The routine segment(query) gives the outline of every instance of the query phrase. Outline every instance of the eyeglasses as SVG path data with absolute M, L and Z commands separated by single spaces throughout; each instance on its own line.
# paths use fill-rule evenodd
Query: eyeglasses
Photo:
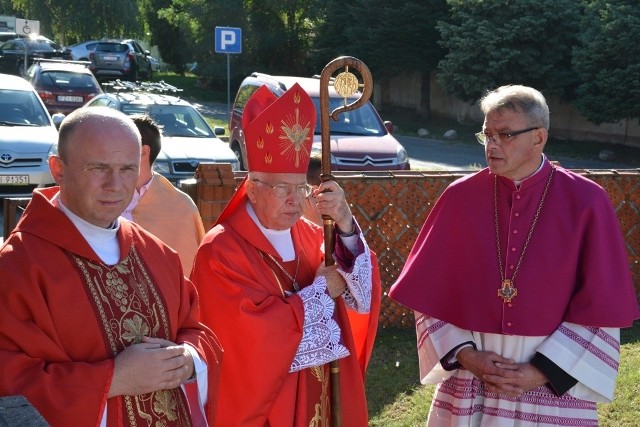
M 294 188 L 299 196 L 305 198 L 310 196 L 312 192 L 313 187 L 307 183 L 303 184 L 293 184 L 281 183 L 273 185 L 262 181 L 258 179 L 252 179 L 252 181 L 261 183 L 271 188 L 277 198 L 284 198 L 289 196 L 293 192 Z
M 517 131 L 507 132 L 502 132 L 491 135 L 486 134 L 482 131 L 475 134 L 478 142 L 482 145 L 486 145 L 490 141 L 497 143 L 502 143 L 516 136 L 535 130 L 539 129 L 541 127 L 532 127 Z

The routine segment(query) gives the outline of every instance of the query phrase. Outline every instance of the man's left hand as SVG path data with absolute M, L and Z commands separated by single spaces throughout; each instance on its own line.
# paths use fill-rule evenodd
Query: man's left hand
M 353 217 L 349 205 L 346 200 L 344 190 L 334 181 L 324 181 L 318 188 L 313 191 L 316 198 L 318 212 L 322 215 L 326 215 L 332 218 L 341 231 L 345 233 L 349 233 L 353 231 Z
M 529 363 L 515 364 L 516 368 L 515 371 L 522 373 L 522 375 L 509 378 L 491 374 L 483 375 L 482 379 L 488 391 L 515 397 L 519 397 L 523 394 L 539 386 L 546 384 L 548 381 L 544 374 L 536 367 Z M 500 368 L 501 363 L 496 363 L 496 367 Z
M 195 368 L 193 358 L 190 352 L 183 346 L 181 346 L 183 350 L 183 355 L 186 359 L 185 368 L 186 373 L 183 379 L 183 382 L 191 378 L 194 372 Z M 144 336 L 142 339 L 142 342 L 159 344 L 162 348 L 175 347 L 180 347 L 179 345 L 170 341 L 161 338 L 149 337 Z

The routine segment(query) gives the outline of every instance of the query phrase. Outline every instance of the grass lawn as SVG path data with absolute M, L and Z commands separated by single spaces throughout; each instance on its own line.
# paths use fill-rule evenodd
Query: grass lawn
M 366 389 L 371 427 L 414 427 L 425 426 L 434 386 L 423 386 L 419 384 L 419 377 L 415 333 L 413 329 L 379 329 L 367 375 Z M 620 366 L 615 395 L 613 403 L 599 405 L 600 427 L 631 427 L 640 425 L 638 418 L 640 411 L 640 320 L 633 327 L 623 330 L 621 340 L 622 344 Z

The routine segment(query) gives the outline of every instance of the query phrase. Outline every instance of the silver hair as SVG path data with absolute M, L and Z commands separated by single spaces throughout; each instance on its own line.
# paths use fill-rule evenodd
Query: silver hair
M 549 118 L 549 109 L 545 98 L 540 91 L 530 87 L 521 85 L 506 85 L 498 88 L 487 93 L 479 102 L 481 110 L 486 115 L 491 112 L 497 111 L 510 110 L 514 112 L 523 114 L 527 118 L 528 125 L 543 127 L 548 130 L 550 121 Z

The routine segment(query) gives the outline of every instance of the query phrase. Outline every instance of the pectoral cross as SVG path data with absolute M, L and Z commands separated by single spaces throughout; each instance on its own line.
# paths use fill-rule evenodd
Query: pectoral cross
M 501 287 L 498 291 L 498 296 L 502 298 L 505 303 L 510 303 L 513 298 L 517 296 L 518 291 L 513 285 L 512 279 L 502 279 Z

